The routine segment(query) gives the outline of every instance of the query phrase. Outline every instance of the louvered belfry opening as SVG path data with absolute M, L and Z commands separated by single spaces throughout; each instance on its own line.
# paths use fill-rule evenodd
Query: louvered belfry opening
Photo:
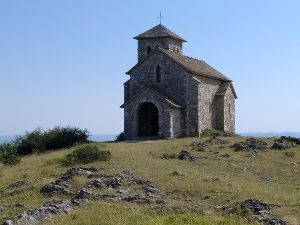
M 144 103 L 140 106 L 138 114 L 139 136 L 143 137 L 150 136 L 158 136 L 159 123 L 158 118 L 158 111 L 157 107 L 154 104 L 150 102 L 145 102 L 147 103 Z

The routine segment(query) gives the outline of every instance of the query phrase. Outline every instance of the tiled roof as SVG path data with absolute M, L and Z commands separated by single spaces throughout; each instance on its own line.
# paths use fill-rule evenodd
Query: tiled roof
M 190 57 L 167 50 L 163 49 L 159 49 L 162 51 L 167 55 L 177 62 L 183 66 L 190 72 L 194 74 L 214 79 L 216 79 L 224 81 L 231 81 L 230 79 L 209 65 L 205 62 L 201 60 Z
M 130 74 L 132 70 L 139 66 L 141 64 L 145 61 L 153 54 L 158 51 L 163 53 L 175 61 L 183 66 L 188 71 L 193 74 L 223 81 L 231 82 L 231 80 L 227 77 L 212 67 L 210 66 L 205 62 L 191 57 L 185 56 L 181 54 L 175 53 L 171 51 L 165 49 L 159 48 L 157 48 L 152 52 L 144 59 L 138 63 L 127 72 L 127 74 Z
M 183 42 L 187 42 L 185 40 L 164 26 L 160 24 L 143 33 L 133 38 L 136 39 L 144 39 L 148 38 L 163 37 L 172 37 Z

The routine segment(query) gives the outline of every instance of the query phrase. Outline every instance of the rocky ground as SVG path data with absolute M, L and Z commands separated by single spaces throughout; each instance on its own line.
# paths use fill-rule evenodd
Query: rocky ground
M 57 215 L 74 213 L 81 205 L 91 201 L 118 202 L 127 202 L 142 205 L 146 205 L 159 212 L 180 212 L 193 211 L 199 213 L 203 213 L 203 201 L 208 201 L 217 202 L 218 198 L 222 198 L 222 193 L 202 193 L 200 198 L 194 198 L 185 194 L 182 196 L 174 195 L 173 192 L 166 191 L 166 187 L 161 190 L 160 186 L 152 180 L 135 175 L 133 171 L 126 169 L 119 173 L 112 173 L 96 167 L 76 167 L 67 170 L 59 175 L 52 181 L 43 185 L 39 190 L 46 202 L 30 209 L 25 202 L 15 202 L 15 204 L 0 202 L 0 214 L 13 208 L 29 208 L 18 214 L 17 218 L 6 219 L 3 225 L 36 225 L 53 218 Z M 218 161 L 224 161 L 225 165 L 237 170 L 238 166 L 238 162 L 236 159 L 236 152 L 242 152 L 255 160 L 260 160 L 270 151 L 289 153 L 289 149 L 297 149 L 300 144 L 300 139 L 289 137 L 283 137 L 266 141 L 254 138 L 248 138 L 234 142 L 227 138 L 217 136 L 210 138 L 193 141 L 178 148 L 178 146 L 173 147 L 174 150 L 165 153 L 160 150 L 158 159 L 162 162 L 167 161 L 169 165 L 174 165 L 178 162 L 185 162 L 184 168 L 193 167 L 200 165 L 207 166 L 209 162 Z M 218 205 L 210 205 L 215 213 L 227 214 L 229 215 L 239 212 L 250 217 L 264 225 L 288 225 L 290 221 L 286 221 L 280 217 L 274 216 L 274 212 L 280 210 L 284 206 L 276 202 L 266 202 L 258 198 L 247 195 L 250 197 L 234 203 Z M 30 179 L 23 178 L 15 181 L 6 185 L 1 190 L 1 194 L 10 198 L 22 193 L 23 189 L 34 186 L 35 182 L 39 182 L 40 178 Z M 279 178 L 276 173 L 272 174 L 268 174 L 256 171 L 247 167 L 240 168 L 245 175 L 258 178 L 261 180 L 271 184 L 284 185 L 282 178 Z M 168 172 L 169 176 L 174 177 L 169 179 L 180 179 L 184 180 L 189 179 L 189 174 L 185 172 L 181 169 Z M 216 184 L 224 182 L 224 178 L 218 177 L 204 178 L 201 182 L 211 182 Z M 296 159 L 291 162 L 291 167 L 296 169 L 300 163 Z M 80 178 L 82 181 L 78 187 L 75 180 Z M 176 205 L 171 205 L 167 203 L 169 201 L 176 201 Z M 185 198 L 184 202 L 178 203 L 178 198 Z M 284 154 L 288 157 L 296 157 L 292 154 Z M 229 189 L 233 186 L 230 182 Z
M 17 220 L 14 222 L 11 220 L 6 220 L 3 225 L 32 225 L 41 224 L 46 220 L 51 218 L 55 215 L 63 213 L 71 213 L 76 206 L 93 199 L 108 201 L 125 201 L 134 203 L 147 204 L 156 202 L 158 200 L 162 200 L 163 193 L 150 182 L 149 180 L 137 177 L 131 172 L 127 170 L 122 171 L 120 174 L 109 175 L 99 171 L 95 168 L 85 168 L 79 167 L 77 168 L 73 168 L 64 173 L 57 179 L 41 188 L 40 192 L 46 197 L 51 197 L 57 194 L 74 194 L 75 197 L 70 201 L 66 199 L 51 201 L 48 202 L 42 206 L 25 211 L 19 215 Z M 75 193 L 72 193 L 69 189 L 72 185 L 72 181 L 75 176 L 85 176 L 89 180 L 84 186 L 79 188 Z M 8 189 L 16 188 L 31 182 L 24 180 L 20 180 L 8 186 Z M 131 186 L 140 186 L 140 192 L 132 189 Z M 113 192 L 109 194 L 105 193 L 107 189 L 111 189 Z

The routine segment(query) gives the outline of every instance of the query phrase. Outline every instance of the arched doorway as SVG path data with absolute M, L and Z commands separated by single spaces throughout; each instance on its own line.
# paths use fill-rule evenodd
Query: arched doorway
M 145 102 L 147 103 L 143 103 L 139 108 L 138 115 L 138 124 L 139 136 L 158 136 L 159 123 L 158 120 L 158 110 L 156 106 L 153 103 L 149 102 Z

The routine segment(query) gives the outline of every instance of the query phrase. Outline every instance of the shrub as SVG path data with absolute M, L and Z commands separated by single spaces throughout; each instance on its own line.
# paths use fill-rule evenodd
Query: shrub
M 116 137 L 115 142 L 126 141 L 127 140 L 124 132 L 122 132 L 117 136 Z
M 45 139 L 44 132 L 39 128 L 31 132 L 26 132 L 24 136 L 20 136 L 16 138 L 15 143 L 17 147 L 17 150 L 18 154 L 25 155 L 30 154 L 37 151 L 44 151 L 46 148 L 45 143 Z
M 239 136 L 232 132 L 224 131 L 223 131 L 215 129 L 206 129 L 202 131 L 200 135 L 202 137 L 206 137 L 221 136 L 226 137 Z
M 18 164 L 21 160 L 18 156 L 16 146 L 13 144 L 3 144 L 1 145 L 0 146 L 0 161 L 4 164 L 10 165 L 14 165 Z
M 88 140 L 89 134 L 86 129 L 82 129 L 75 127 L 60 127 L 58 126 L 46 131 L 42 131 L 40 128 L 35 130 L 31 132 L 27 132 L 24 136 L 17 137 L 14 143 L 16 144 L 17 148 L 17 152 L 22 155 L 30 154 L 34 152 L 43 152 L 49 150 L 53 150 L 62 148 L 66 148 L 78 143 L 80 144 L 89 142 Z
M 75 143 L 79 144 L 88 142 L 89 133 L 86 129 L 82 129 L 75 127 L 54 127 L 53 129 L 49 130 L 44 134 L 45 138 L 45 144 L 47 149 L 57 149 L 69 147 L 75 144 Z
M 105 151 L 100 149 L 100 146 L 96 145 L 84 145 L 86 146 L 81 146 L 77 147 L 74 151 L 66 156 L 62 161 L 63 165 L 67 166 L 77 164 L 84 164 L 93 162 L 98 161 L 109 161 L 111 157 L 111 152 L 109 151 Z

